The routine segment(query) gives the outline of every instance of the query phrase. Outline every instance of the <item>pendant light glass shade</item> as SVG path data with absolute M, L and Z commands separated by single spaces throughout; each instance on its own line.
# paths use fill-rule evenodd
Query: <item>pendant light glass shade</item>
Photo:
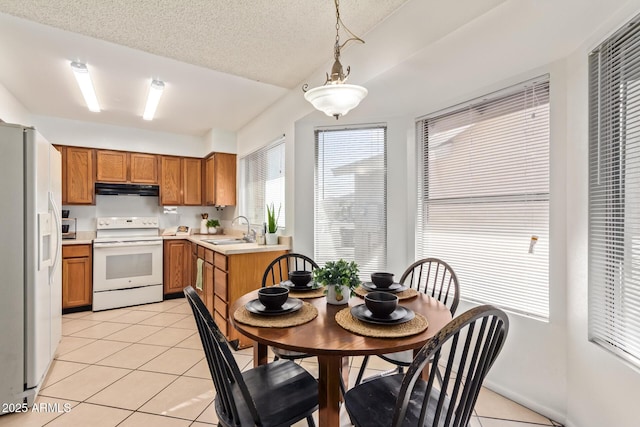
M 323 112 L 328 116 L 338 117 L 342 115 L 346 115 L 349 111 L 358 106 L 361 101 L 365 98 L 368 93 L 367 89 L 361 86 L 346 84 L 331 84 L 318 87 L 308 90 L 304 95 L 305 99 L 311 103 L 316 109 Z

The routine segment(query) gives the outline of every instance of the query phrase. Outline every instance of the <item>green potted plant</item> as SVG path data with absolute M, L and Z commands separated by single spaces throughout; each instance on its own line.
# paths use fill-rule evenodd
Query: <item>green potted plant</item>
M 266 244 L 270 245 L 277 244 L 278 239 L 276 234 L 278 227 L 278 222 L 280 214 L 281 206 L 279 207 L 277 215 L 275 213 L 274 203 L 271 203 L 272 206 L 266 205 L 267 211 L 267 233 L 265 237 L 266 239 Z
M 360 285 L 361 281 L 358 274 L 359 270 L 358 265 L 354 261 L 348 262 L 342 259 L 335 261 L 328 261 L 324 267 L 313 270 L 314 281 L 326 286 L 327 302 L 331 304 L 347 304 L 350 296 L 354 294 L 354 290 Z
M 217 232 L 217 227 L 221 226 L 219 220 L 215 219 L 209 219 L 206 224 L 208 229 L 209 234 L 216 234 Z

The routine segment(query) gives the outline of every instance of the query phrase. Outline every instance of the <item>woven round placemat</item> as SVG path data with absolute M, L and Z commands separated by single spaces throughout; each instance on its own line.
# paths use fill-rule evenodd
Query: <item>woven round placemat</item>
M 297 298 L 302 299 L 306 299 L 317 298 L 325 296 L 324 292 L 326 287 L 322 286 L 318 288 L 310 291 L 297 292 L 291 288 L 289 288 L 289 297 Z
M 339 311 L 335 316 L 336 321 L 340 326 L 349 331 L 364 336 L 378 338 L 394 338 L 410 336 L 420 333 L 427 329 L 428 325 L 427 319 L 423 316 L 417 313 L 413 319 L 405 323 L 394 325 L 383 325 L 373 324 L 361 321 L 352 316 L 350 311 L 352 307 L 348 307 Z
M 317 317 L 318 313 L 317 309 L 309 303 L 303 301 L 303 305 L 301 309 L 293 313 L 274 316 L 263 316 L 249 312 L 244 306 L 238 308 L 234 314 L 234 319 L 238 322 L 252 326 L 262 327 L 281 328 L 300 325 L 308 322 Z
M 410 288 L 400 292 L 395 293 L 399 300 L 404 300 L 416 297 L 418 295 L 419 295 L 418 291 L 412 288 Z M 356 295 L 357 295 L 363 298 L 369 291 L 360 285 L 355 291 Z

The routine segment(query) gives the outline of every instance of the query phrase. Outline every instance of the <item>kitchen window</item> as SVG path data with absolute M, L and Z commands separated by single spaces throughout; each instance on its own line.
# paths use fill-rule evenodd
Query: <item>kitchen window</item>
M 284 136 L 264 147 L 240 159 L 240 170 L 239 177 L 240 199 L 239 212 L 248 218 L 251 224 L 262 224 L 267 221 L 266 205 L 273 203 L 276 212 L 281 211 L 278 223 L 279 227 L 285 228 L 285 140 Z
M 386 266 L 386 166 L 386 126 L 379 125 L 361 127 L 316 129 L 315 134 L 315 205 L 314 260 L 321 266 L 327 262 L 342 259 L 355 262 L 359 265 L 360 277 L 364 280 L 369 280 L 371 272 L 384 270 Z
M 602 347 L 635 365 L 640 367 L 640 155 L 640 122 L 638 114 L 640 110 L 640 21 L 638 18 L 605 41 L 590 54 L 589 59 L 589 315 L 589 339 Z
M 549 89 L 548 75 L 417 120 L 418 199 L 417 206 L 416 254 L 418 259 L 428 257 L 440 258 L 451 265 L 459 278 L 461 299 L 479 303 L 488 303 L 544 321 L 549 317 Z

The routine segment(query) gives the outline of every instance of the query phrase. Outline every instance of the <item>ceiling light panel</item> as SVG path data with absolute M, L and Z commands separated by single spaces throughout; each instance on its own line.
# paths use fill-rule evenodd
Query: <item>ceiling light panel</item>
M 88 109 L 93 112 L 99 112 L 101 111 L 87 65 L 79 62 L 72 62 L 70 64 L 77 82 L 87 105 Z
M 165 86 L 163 81 L 157 80 L 153 80 L 151 83 L 145 108 L 143 115 L 143 120 L 152 120 L 154 116 Z

